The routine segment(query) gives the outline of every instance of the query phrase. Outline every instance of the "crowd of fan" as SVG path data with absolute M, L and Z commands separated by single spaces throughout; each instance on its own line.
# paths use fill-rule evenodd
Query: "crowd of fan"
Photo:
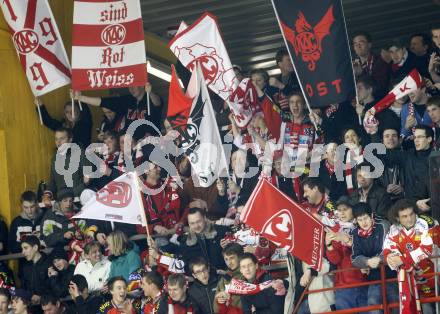
M 316 289 L 380 279 L 380 265 L 386 261 L 386 278 L 396 278 L 395 269 L 403 263 L 401 257 L 384 259 L 383 242 L 392 223 L 413 229 L 416 219 L 433 228 L 438 224 L 431 217 L 428 156 L 440 147 L 440 99 L 437 95 L 440 88 L 440 29 L 432 29 L 431 35 L 417 34 L 410 37 L 409 46 L 395 40 L 379 54 L 372 53 L 372 39 L 368 33 L 358 33 L 352 37 L 359 103 L 351 100 L 308 112 L 287 51 L 281 49 L 276 55 L 276 62 L 281 71 L 279 76 L 270 78 L 264 70 L 253 70 L 249 75 L 258 93 L 259 101 L 270 100 L 283 122 L 281 136 L 278 140 L 271 133 L 263 115 L 257 112 L 246 130 L 238 128 L 225 102 L 212 95 L 219 131 L 222 137 L 232 134 L 234 147 L 230 160 L 232 176 L 227 180 L 219 179 L 208 188 L 197 186 L 191 176 L 191 164 L 186 155 L 171 159 L 184 183 L 182 188 L 153 160 L 149 160 L 150 147 L 140 145 L 145 135 L 159 135 L 151 128 L 141 128 L 132 136 L 131 155 L 123 152 L 126 128 L 135 120 L 147 119 L 166 134 L 172 124 L 164 118 L 166 107 L 150 85 L 130 88 L 128 95 L 105 98 L 90 97 L 72 90 L 72 97 L 82 105 L 66 103 L 62 121 L 52 118 L 44 106 L 38 102 L 45 126 L 55 131 L 55 141 L 57 149 L 65 143 L 76 143 L 85 149 L 91 142 L 93 124 L 88 106 L 99 106 L 105 114 L 96 137 L 109 148 L 100 155 L 104 162 L 100 168 L 101 178 L 90 178 L 81 171 L 88 161 L 81 154 L 79 170 L 73 174 L 73 188 L 67 188 L 63 175 L 56 172 L 55 155 L 51 163 L 51 180 L 36 193 L 27 190 L 21 196 L 21 212 L 9 226 L 1 225 L 1 254 L 22 253 L 24 257 L 19 260 L 17 282 L 5 264 L 1 264 L 0 313 L 120 313 L 282 313 L 289 284 L 294 287 L 295 297 L 285 302 L 297 302 L 304 288 Z M 240 222 L 240 213 L 261 175 L 326 224 L 325 259 L 320 273 L 295 258 L 294 281 L 286 282 L 284 273 L 268 273 L 263 266 L 286 262 L 286 250 L 277 247 Z M 144 184 L 153 189 L 165 184 L 165 189 L 156 195 L 144 195 L 144 205 L 152 238 L 131 241 L 129 237 L 146 232 L 140 226 L 111 222 L 71 219 L 81 206 L 100 189 L 123 173 L 128 157 L 138 164 L 148 160 L 148 167 L 141 177 Z M 307 295 L 300 307 L 300 313 L 312 313 L 383 303 L 379 284 Z M 367 132 L 360 123 L 367 111 L 415 67 L 426 81 L 421 88 L 377 115 L 379 124 Z M 326 148 L 317 177 L 311 177 L 306 164 L 301 175 L 293 178 L 282 169 L 295 161 L 298 147 L 306 147 L 311 151 L 314 143 L 324 143 Z M 385 166 L 383 174 L 377 179 L 370 179 L 365 169 L 371 165 L 362 157 L 368 143 L 384 143 L 387 153 L 378 156 Z M 233 278 L 256 284 L 269 280 L 276 277 L 271 287 L 252 295 L 230 295 L 226 288 Z M 344 170 L 343 180 L 337 180 L 335 165 L 339 156 L 335 149 L 341 144 L 345 144 L 344 162 L 353 161 L 357 166 Z M 267 142 L 283 143 L 283 151 L 275 151 L 270 166 L 263 157 Z M 430 278 L 420 283 L 422 296 L 431 296 L 435 291 Z M 389 302 L 398 302 L 397 283 L 387 285 Z M 260 170 L 252 179 L 244 176 L 252 166 Z M 70 164 L 71 150 L 58 150 Z M 245 77 L 239 66 L 234 66 L 238 79 Z M 352 270 L 329 275 L 330 270 L 351 268 Z M 433 313 L 433 307 L 424 304 L 424 313 Z M 54 249 L 46 255 L 45 247 Z M 182 81 L 186 75 L 180 67 Z

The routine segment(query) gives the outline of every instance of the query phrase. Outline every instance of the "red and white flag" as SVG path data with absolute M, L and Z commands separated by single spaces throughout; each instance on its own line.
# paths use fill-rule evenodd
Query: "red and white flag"
M 255 88 L 250 78 L 244 78 L 237 87 L 230 95 L 228 103 L 235 119 L 237 126 L 243 129 L 247 127 L 253 116 L 256 112 L 261 111 L 258 101 L 258 96 Z
M 423 83 L 423 79 L 417 70 L 413 69 L 407 77 L 406 77 L 398 84 L 382 99 L 374 106 L 370 110 L 371 114 L 376 114 L 391 106 L 394 101 L 398 100 L 422 87 Z
M 216 17 L 209 13 L 204 13 L 199 19 L 190 26 L 185 28 L 186 24 L 182 24 L 178 32 L 169 45 L 171 50 L 185 67 L 193 71 L 197 62 L 201 64 L 206 83 L 208 87 L 226 101 L 231 93 L 235 90 L 239 83 L 236 77 L 230 60 L 219 30 Z
M 146 82 L 146 58 L 143 25 L 139 0 L 74 0 L 74 11 L 72 37 L 72 87 L 76 90 L 84 90 L 118 88 L 133 86 L 143 86 Z
M 35 96 L 40 96 L 66 85 L 70 84 L 70 66 L 64 46 L 54 18 L 47 0 L 22 0 L 18 1 L 8 0 L 2 0 L 0 5 L 7 24 L 22 67 L 26 74 L 32 91 Z
M 294 256 L 305 262 L 318 271 L 321 269 L 323 256 L 324 230 L 324 225 L 318 220 L 265 179 L 260 179 L 243 210 L 240 219 L 246 224 L 253 228 L 264 237 L 269 240 L 279 247 L 284 248 Z
M 74 216 L 73 218 L 80 219 L 92 219 L 132 224 L 140 224 L 145 227 L 147 224 L 141 196 L 141 192 L 138 181 L 138 178 L 135 172 L 130 172 L 122 175 L 102 188 L 102 189 L 97 192 L 96 197 L 91 198 L 82 208 L 81 212 Z

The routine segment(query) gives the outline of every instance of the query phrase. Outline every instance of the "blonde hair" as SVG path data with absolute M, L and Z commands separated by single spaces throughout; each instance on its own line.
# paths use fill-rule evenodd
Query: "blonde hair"
M 107 238 L 107 242 L 112 248 L 112 252 L 111 252 L 113 256 L 119 256 L 124 254 L 128 251 L 129 241 L 127 237 L 122 231 L 118 230 L 116 230 L 109 234 Z

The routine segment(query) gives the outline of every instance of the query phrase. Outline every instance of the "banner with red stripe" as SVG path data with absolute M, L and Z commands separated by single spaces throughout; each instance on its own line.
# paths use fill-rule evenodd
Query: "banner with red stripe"
M 35 96 L 40 96 L 66 85 L 70 84 L 70 66 L 64 46 L 54 18 L 47 0 L 24 0 L 20 1 L 2 0 L 0 4 L 22 67 L 26 74 L 32 91 Z
M 74 90 L 84 90 L 118 88 L 133 86 L 143 86 L 146 82 L 146 60 L 143 25 L 139 0 L 120 0 L 116 1 L 102 0 L 74 0 L 74 14 L 72 36 L 72 85 Z

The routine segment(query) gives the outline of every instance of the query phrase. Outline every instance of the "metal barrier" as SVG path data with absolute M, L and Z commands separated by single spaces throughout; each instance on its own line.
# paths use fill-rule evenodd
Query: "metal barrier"
M 383 310 L 384 314 L 390 314 L 390 308 L 398 308 L 400 303 L 394 303 L 388 304 L 387 297 L 386 284 L 392 282 L 397 282 L 397 277 L 395 278 L 386 279 L 385 272 L 385 265 L 383 262 L 380 267 L 380 271 L 381 279 L 379 280 L 357 283 L 341 285 L 334 287 L 313 290 L 309 290 L 310 283 L 305 288 L 299 299 L 297 304 L 294 309 L 293 314 L 297 313 L 305 296 L 310 294 L 319 293 L 341 289 L 352 288 L 380 284 L 382 293 L 382 304 L 359 307 L 349 309 L 339 310 L 328 312 L 323 312 L 320 314 L 344 314 L 370 311 L 377 310 Z M 440 297 L 438 293 L 438 276 L 440 274 L 437 270 L 437 264 L 436 259 L 440 258 L 440 256 L 433 256 L 429 259 L 433 260 L 434 268 L 434 272 L 424 274 L 418 276 L 423 278 L 435 276 L 435 297 L 420 298 L 420 303 L 432 303 L 436 302 L 436 313 L 439 313 L 439 305 Z M 326 275 L 331 275 L 340 272 L 358 270 L 358 268 L 347 268 L 335 270 Z

